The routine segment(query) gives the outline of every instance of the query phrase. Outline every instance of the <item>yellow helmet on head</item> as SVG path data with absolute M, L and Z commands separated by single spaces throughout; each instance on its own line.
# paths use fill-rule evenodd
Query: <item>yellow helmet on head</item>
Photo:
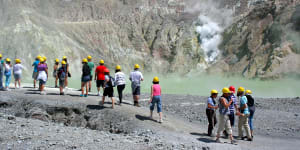
M 159 82 L 159 79 L 156 75 L 153 79 L 153 82 Z
M 6 58 L 6 62 L 10 62 L 12 61 L 8 58 Z
M 212 90 L 211 91 L 211 95 L 214 94 L 218 94 L 218 91 L 214 89 Z
M 82 61 L 83 63 L 87 63 L 88 61 L 85 57 Z
M 139 64 L 135 64 L 134 67 L 134 69 L 139 69 L 140 68 Z
M 2 58 L 2 54 L 0 54 L 0 58 Z
M 67 63 L 64 61 L 61 62 L 62 65 L 66 65 Z
M 104 64 L 104 60 L 101 59 L 99 62 L 100 64 Z
M 117 65 L 115 69 L 117 70 L 121 70 L 121 66 L 119 65 Z
M 43 56 L 44 61 L 48 60 L 47 59 L 47 57 L 45 56 Z
M 15 59 L 15 63 L 21 63 L 21 60 L 19 59 Z
M 238 92 L 245 92 L 245 88 L 243 87 L 239 87 L 238 90 Z
M 64 60 L 68 58 L 65 56 L 62 57 L 63 61 Z
M 230 88 L 225 87 L 222 89 L 222 93 L 226 94 L 230 94 L 232 92 L 228 89 Z
M 43 58 L 39 55 L 35 58 L 40 60 L 40 58 Z
M 44 62 L 45 61 L 44 58 L 40 58 L 40 62 Z
M 88 55 L 90 56 L 87 56 L 87 59 L 90 60 L 92 59 L 92 56 Z
M 55 62 L 58 63 L 59 63 L 59 59 L 55 59 Z
M 252 91 L 250 90 L 246 90 L 246 94 L 252 94 Z

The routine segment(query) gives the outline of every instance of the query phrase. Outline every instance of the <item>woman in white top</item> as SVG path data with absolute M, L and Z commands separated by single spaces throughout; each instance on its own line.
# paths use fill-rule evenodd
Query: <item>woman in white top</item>
M 126 81 L 125 75 L 122 71 L 121 73 L 121 66 L 117 65 L 116 68 L 115 73 L 116 71 L 115 76 L 115 83 L 117 87 L 119 98 L 119 105 L 123 104 L 122 103 L 122 99 L 123 91 L 125 89 Z
M 22 72 L 23 66 L 21 65 L 21 61 L 20 59 L 16 59 L 15 62 L 16 63 L 13 67 L 13 72 L 15 80 L 15 87 L 17 90 L 17 82 L 19 86 L 18 88 L 21 88 L 21 84 Z

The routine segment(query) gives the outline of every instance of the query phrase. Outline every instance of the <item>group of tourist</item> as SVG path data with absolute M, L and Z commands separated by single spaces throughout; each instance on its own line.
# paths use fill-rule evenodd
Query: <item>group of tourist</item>
M 249 141 L 253 141 L 253 118 L 255 110 L 254 101 L 253 97 L 251 96 L 252 92 L 251 90 L 246 90 L 242 87 L 238 87 L 237 94 L 235 97 L 235 86 L 231 86 L 228 88 L 226 87 L 222 89 L 222 96 L 217 100 L 218 94 L 218 90 L 211 90 L 211 96 L 208 98 L 207 103 L 206 114 L 209 122 L 208 129 L 208 136 L 212 136 L 214 128 L 218 122 L 219 124 L 216 137 L 216 142 L 220 143 L 220 137 L 222 132 L 224 136 L 230 137 L 231 143 L 235 143 L 232 132 L 232 128 L 234 127 L 235 123 L 235 116 L 239 116 L 238 125 L 238 139 L 242 140 L 246 139 Z M 219 108 L 219 119 L 217 122 L 216 114 Z M 247 135 L 245 138 L 243 135 L 243 127 Z

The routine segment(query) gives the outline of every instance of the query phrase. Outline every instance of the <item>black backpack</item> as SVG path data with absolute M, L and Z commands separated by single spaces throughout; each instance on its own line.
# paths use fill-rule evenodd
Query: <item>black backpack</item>
M 253 107 L 254 105 L 254 98 L 250 95 L 246 95 L 248 103 L 247 101 L 248 108 L 249 107 Z
M 107 84 L 108 84 L 109 87 L 115 87 L 115 79 L 113 77 L 109 76 L 109 80 Z

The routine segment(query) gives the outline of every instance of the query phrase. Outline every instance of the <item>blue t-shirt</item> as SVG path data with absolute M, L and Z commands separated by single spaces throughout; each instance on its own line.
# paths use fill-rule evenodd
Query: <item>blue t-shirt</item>
M 41 62 L 38 60 L 36 60 L 33 64 L 34 68 L 34 72 L 38 72 L 37 68 L 39 63 Z
M 207 101 L 207 109 L 214 110 L 213 108 L 209 108 L 208 105 L 209 104 L 214 107 L 216 106 L 216 105 L 212 97 L 209 97 Z
M 241 107 L 245 104 L 247 104 L 247 97 L 246 96 L 242 96 L 240 100 L 240 107 Z M 250 114 L 249 109 L 248 107 L 244 109 L 243 114 Z
M 229 100 L 232 99 L 233 99 L 233 101 L 229 107 L 230 113 L 230 114 L 234 114 L 235 110 L 235 109 L 234 105 L 238 104 L 236 102 L 236 97 L 233 93 L 233 95 L 231 95 Z

